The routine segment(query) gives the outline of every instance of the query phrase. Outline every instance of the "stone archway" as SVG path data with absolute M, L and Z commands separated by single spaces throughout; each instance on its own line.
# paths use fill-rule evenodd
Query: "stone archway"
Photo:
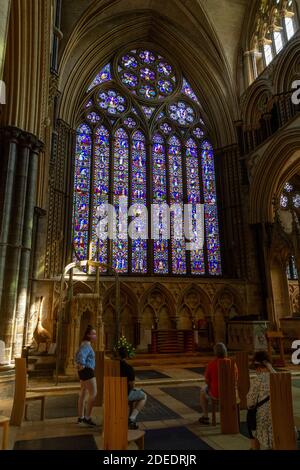
M 214 309 L 212 321 L 214 340 L 215 343 L 220 342 L 227 343 L 227 322 L 234 316 L 238 316 L 243 314 L 243 310 L 242 307 L 243 303 L 241 298 L 239 294 L 232 288 L 226 287 L 221 289 L 216 293 L 213 304 L 214 306 L 213 311 Z
M 148 351 L 149 347 L 151 343 L 151 330 L 154 329 L 155 317 L 155 312 L 153 308 L 149 305 L 147 304 L 143 310 L 140 316 L 140 343 L 138 347 L 139 351 Z
M 135 295 L 127 285 L 121 283 L 120 288 L 120 322 L 119 326 L 121 335 L 125 336 L 127 340 L 135 346 L 137 341 L 136 334 L 136 326 L 138 318 L 138 303 Z M 115 303 L 115 287 L 111 286 L 105 293 L 103 300 L 103 318 L 105 342 L 105 350 L 112 351 L 115 345 L 116 320 Z
M 144 311 L 150 308 L 153 313 L 153 329 L 170 329 L 176 327 L 176 314 L 175 303 L 173 298 L 169 291 L 163 285 L 156 283 L 150 290 L 145 292 L 141 300 L 141 314 L 143 318 Z
M 177 329 L 184 329 L 188 330 L 192 329 L 193 325 L 193 317 L 192 313 L 190 309 L 187 305 L 184 305 L 181 309 L 179 313 L 179 316 L 177 320 Z

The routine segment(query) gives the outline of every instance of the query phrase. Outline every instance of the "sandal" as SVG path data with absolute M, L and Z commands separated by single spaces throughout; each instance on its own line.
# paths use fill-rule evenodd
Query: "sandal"
M 210 424 L 209 419 L 210 418 L 206 417 L 203 416 L 199 418 L 198 422 L 201 424 L 209 425 Z

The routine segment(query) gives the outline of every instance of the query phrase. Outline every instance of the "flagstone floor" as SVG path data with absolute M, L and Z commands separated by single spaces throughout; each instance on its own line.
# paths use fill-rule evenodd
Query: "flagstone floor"
M 143 414 L 139 418 L 139 428 L 147 431 L 156 429 L 185 427 L 205 444 L 216 450 L 249 450 L 249 441 L 245 434 L 245 425 L 242 426 L 242 433 L 234 435 L 221 435 L 219 416 L 217 412 L 217 426 L 202 426 L 198 424 L 199 413 L 197 406 L 197 395 L 204 383 L 204 378 L 200 370 L 194 371 L 189 368 L 196 368 L 194 363 L 183 367 L 166 365 L 155 368 L 156 376 L 162 374 L 169 377 L 138 380 L 136 385 L 141 387 L 153 398 L 151 408 L 146 414 L 148 420 L 143 420 Z M 9 443 L 9 449 L 13 449 L 16 441 L 31 441 L 36 439 L 71 436 L 93 435 L 98 449 L 102 449 L 102 440 L 101 435 L 102 427 L 103 411 L 101 407 L 94 408 L 93 417 L 99 426 L 97 430 L 77 425 L 76 409 L 74 406 L 74 417 L 70 416 L 70 409 L 68 409 L 68 417 L 47 419 L 43 422 L 34 420 L 26 422 L 20 427 L 10 426 Z M 296 427 L 300 430 L 300 366 L 291 367 L 292 379 L 293 407 Z M 0 414 L 10 416 L 12 404 L 12 399 L 0 399 Z M 42 388 L 51 386 L 48 380 L 40 381 L 31 381 L 30 386 Z M 77 383 L 66 384 L 70 389 L 68 393 L 76 393 Z M 154 415 L 156 399 L 160 403 L 159 410 L 161 418 Z M 241 422 L 245 422 L 246 411 L 242 410 L 241 415 Z M 141 367 L 136 369 L 137 375 L 139 370 L 144 371 L 152 368 Z M 130 448 L 134 449 L 136 444 L 132 443 Z M 55 401 L 50 406 L 55 409 Z M 60 399 L 57 406 L 62 406 Z M 59 415 L 64 413 L 59 410 Z M 2 430 L 0 428 L 0 440 Z M 183 397 L 186 393 L 188 398 Z M 151 419 L 152 415 L 156 419 Z

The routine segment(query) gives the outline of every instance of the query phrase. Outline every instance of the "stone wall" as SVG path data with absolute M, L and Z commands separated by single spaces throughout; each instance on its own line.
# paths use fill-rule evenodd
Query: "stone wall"
M 184 278 L 180 279 L 141 278 L 121 278 L 121 294 L 120 327 L 121 331 L 129 341 L 134 343 L 142 350 L 147 350 L 147 332 L 153 328 L 164 329 L 191 329 L 196 327 L 198 320 L 204 319 L 209 320 L 212 324 L 215 341 L 225 341 L 225 323 L 234 316 L 258 314 L 262 312 L 259 290 L 257 285 L 235 280 L 216 280 Z M 31 326 L 29 330 L 33 333 L 37 323 L 37 301 L 40 295 L 44 296 L 42 319 L 43 326 L 51 333 L 53 341 L 55 341 L 56 322 L 59 304 L 59 283 L 55 281 L 41 282 L 37 280 L 34 284 L 35 300 L 31 308 Z M 112 349 L 115 330 L 115 290 L 114 281 L 109 277 L 100 279 L 100 288 L 103 298 L 103 317 L 106 349 Z M 87 276 L 74 275 L 74 282 L 73 295 L 93 292 L 94 279 L 90 281 Z

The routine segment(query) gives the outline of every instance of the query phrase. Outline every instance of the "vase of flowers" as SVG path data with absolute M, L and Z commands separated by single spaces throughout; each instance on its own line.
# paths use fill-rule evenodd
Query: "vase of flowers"
M 121 348 L 125 348 L 126 349 L 128 358 L 131 358 L 135 356 L 135 349 L 132 344 L 128 342 L 125 336 L 121 336 L 118 341 L 114 349 L 115 353 L 117 354 L 119 349 Z

